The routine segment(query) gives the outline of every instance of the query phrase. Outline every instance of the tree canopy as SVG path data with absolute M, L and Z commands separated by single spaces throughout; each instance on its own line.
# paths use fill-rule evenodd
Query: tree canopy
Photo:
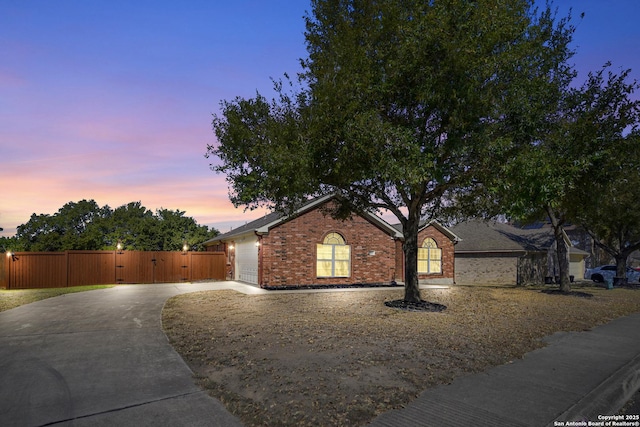
M 627 257 L 638 245 L 639 218 L 634 207 L 638 196 L 637 185 L 639 163 L 638 150 L 638 127 L 640 123 L 640 102 L 631 97 L 638 87 L 637 81 L 629 81 L 630 70 L 614 73 L 610 64 L 606 64 L 598 71 L 589 73 L 585 82 L 580 86 L 565 85 L 555 111 L 546 122 L 548 126 L 540 127 L 528 144 L 524 144 L 510 157 L 504 159 L 490 189 L 497 200 L 496 210 L 525 223 L 534 220 L 549 219 L 556 235 L 561 290 L 570 291 L 568 249 L 563 238 L 563 229 L 566 224 L 576 224 L 584 228 L 596 243 L 617 260 L 619 277 L 624 277 Z
M 528 0 L 480 0 L 400 1 L 314 0 L 305 24 L 308 58 L 301 60 L 303 70 L 297 81 L 276 82 L 277 98 L 269 102 L 258 93 L 254 99 L 223 100 L 221 114 L 212 121 L 219 144 L 208 147 L 208 153 L 222 160 L 211 168 L 227 175 L 232 202 L 253 207 L 263 203 L 283 210 L 313 195 L 331 191 L 343 195 L 343 213 L 359 209 L 384 209 L 392 212 L 403 226 L 405 259 L 405 301 L 420 300 L 417 273 L 417 238 L 420 221 L 444 215 L 458 200 L 474 198 L 504 155 L 530 139 L 530 134 L 553 112 L 558 93 L 571 71 L 566 62 L 572 53 L 568 47 L 573 31 L 567 18 L 557 20 L 551 8 L 538 9 Z
M 617 262 L 617 278 L 626 279 L 627 258 L 635 250 L 640 249 L 640 212 L 637 208 L 640 197 L 640 100 L 633 99 L 633 95 L 640 87 L 637 81 L 629 81 L 630 70 L 615 73 L 607 66 L 595 73 L 591 73 L 580 91 L 576 108 L 578 112 L 575 124 L 577 135 L 573 142 L 582 148 L 581 170 L 576 174 L 576 183 L 568 191 L 570 211 L 573 220 L 587 231 L 595 243 L 607 252 Z
M 132 202 L 114 209 L 106 205 L 101 207 L 93 200 L 82 200 L 78 202 L 68 202 L 53 215 L 43 214 L 32 214 L 28 222 L 19 226 L 15 237 L 1 239 L 0 248 L 17 251 L 109 250 L 113 250 L 120 241 L 124 249 L 137 250 L 155 250 L 166 251 L 181 250 L 185 241 L 191 250 L 203 250 L 201 243 L 219 234 L 217 230 L 197 223 L 193 218 L 184 216 L 185 212 L 178 210 L 158 209 L 155 213 L 142 206 L 140 202 Z

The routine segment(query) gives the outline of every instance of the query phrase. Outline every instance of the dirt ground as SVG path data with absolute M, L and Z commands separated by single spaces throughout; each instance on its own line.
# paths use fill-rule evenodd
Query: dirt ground
M 422 299 L 448 306 L 444 312 L 409 312 L 386 307 L 383 302 L 403 298 L 402 289 L 320 293 L 276 293 L 261 295 L 245 295 L 230 291 L 208 291 L 178 296 L 168 301 L 163 312 L 163 325 L 171 343 L 196 374 L 196 381 L 249 426 L 345 426 L 364 425 L 381 413 L 406 405 L 427 388 L 449 383 L 457 377 L 483 371 L 493 366 L 508 363 L 543 345 L 542 338 L 557 331 L 581 331 L 640 310 L 640 290 L 628 289 L 607 290 L 592 287 L 576 289 L 593 294 L 591 298 L 549 294 L 530 288 L 454 287 L 450 289 L 423 290 Z

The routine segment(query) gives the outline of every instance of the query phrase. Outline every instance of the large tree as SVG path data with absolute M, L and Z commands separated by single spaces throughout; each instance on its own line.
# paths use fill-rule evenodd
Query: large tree
M 140 250 L 181 250 L 186 242 L 190 250 L 200 250 L 203 242 L 218 235 L 218 230 L 197 223 L 193 218 L 184 216 L 185 211 L 160 209 L 154 213 L 139 202 L 132 202 L 112 210 L 108 205 L 101 207 L 93 200 L 82 200 L 78 202 L 68 202 L 53 215 L 43 214 L 33 214 L 28 222 L 19 226 L 15 237 L 10 239 L 2 239 L 0 250 L 49 251 L 78 250 L 114 250 L 119 241 L 125 249 Z
M 608 65 L 598 72 L 590 74 L 580 93 L 575 124 L 576 132 L 573 142 L 582 146 L 582 150 L 588 154 L 576 178 L 576 185 L 571 188 L 569 193 L 573 216 L 576 222 L 584 227 L 595 243 L 609 254 L 616 261 L 617 269 L 616 277 L 625 282 L 628 256 L 635 250 L 640 249 L 640 211 L 637 204 L 640 199 L 640 100 L 634 99 L 633 95 L 640 87 L 637 81 L 629 81 L 630 69 L 616 74 Z
M 360 209 L 384 209 L 394 214 L 403 226 L 405 269 L 405 301 L 420 301 L 417 270 L 418 232 L 421 220 L 437 217 L 452 201 L 464 196 L 468 199 L 496 165 L 490 160 L 518 145 L 518 138 L 541 117 L 549 106 L 544 100 L 557 91 L 557 76 L 571 52 L 567 47 L 573 30 L 566 19 L 557 20 L 549 7 L 539 11 L 529 0 L 439 0 L 428 2 L 421 0 L 396 1 L 315 0 L 306 21 L 307 58 L 301 61 L 303 69 L 297 86 L 276 85 L 278 97 L 270 102 L 258 94 L 254 99 L 223 102 L 221 116 L 214 116 L 213 125 L 219 144 L 208 148 L 208 153 L 222 160 L 212 168 L 228 175 L 233 203 L 251 206 L 265 203 L 281 209 L 321 192 L 335 192 L 344 196 L 341 214 Z
M 636 248 L 639 216 L 632 209 L 635 187 L 631 182 L 638 179 L 638 162 L 636 133 L 639 120 L 639 102 L 630 98 L 637 86 L 637 82 L 627 82 L 629 70 L 615 75 L 608 64 L 597 72 L 589 74 L 585 83 L 581 87 L 570 86 L 572 73 L 564 73 L 567 77 L 556 103 L 555 113 L 548 116 L 530 135 L 529 142 L 522 145 L 512 157 L 504 159 L 500 171 L 503 178 L 494 180 L 493 194 L 498 201 L 498 210 L 523 222 L 545 219 L 550 220 L 555 234 L 561 291 L 570 292 L 568 249 L 562 232 L 566 223 L 580 224 L 587 230 L 597 244 L 618 260 L 619 275 L 625 272 L 626 257 Z
M 488 193 L 487 200 L 496 203 L 483 212 L 504 214 L 510 219 L 526 224 L 540 220 L 548 220 L 551 224 L 555 240 L 555 254 L 558 270 L 554 275 L 559 277 L 560 290 L 568 293 L 571 289 L 569 271 L 569 254 L 568 245 L 565 240 L 564 227 L 570 220 L 570 205 L 569 190 L 574 187 L 587 155 L 583 144 L 575 143 L 577 137 L 574 116 L 577 91 L 569 87 L 575 73 L 566 70 L 555 94 L 547 99 L 551 108 L 531 127 L 526 129 L 512 149 L 501 153 L 503 157 L 497 166 L 495 174 L 486 181 Z
M 29 251 L 54 251 L 80 249 L 91 250 L 101 249 L 103 237 L 96 224 L 109 217 L 110 213 L 108 206 L 102 208 L 93 200 L 82 200 L 77 202 L 69 202 L 64 205 L 54 215 L 42 214 L 33 214 L 28 222 L 19 226 L 17 230 L 16 237 L 22 248 Z
M 606 157 L 610 151 L 599 152 L 605 156 L 594 161 L 593 173 L 586 177 L 586 184 L 580 187 L 579 192 L 582 196 L 577 220 L 589 234 L 595 243 L 614 259 L 616 264 L 616 280 L 623 284 L 627 279 L 626 271 L 629 254 L 640 249 L 640 211 L 638 207 L 640 196 L 640 134 L 634 133 L 623 138 L 615 149 L 615 155 L 626 155 L 616 161 Z

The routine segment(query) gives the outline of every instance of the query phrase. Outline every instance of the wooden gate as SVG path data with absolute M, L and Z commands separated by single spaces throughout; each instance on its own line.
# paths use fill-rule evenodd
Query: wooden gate
M 9 289 L 21 289 L 63 287 L 100 284 L 186 282 L 208 280 L 225 280 L 226 255 L 222 252 L 155 252 L 133 251 L 68 251 L 64 252 L 21 252 L 10 254 L 0 259 L 0 286 Z
M 190 281 L 215 280 L 226 280 L 226 254 L 223 252 L 191 252 L 190 265 L 191 278 Z
M 160 251 L 156 252 L 122 251 L 116 253 L 116 283 L 167 283 L 206 280 L 225 280 L 225 253 L 199 252 L 170 252 Z

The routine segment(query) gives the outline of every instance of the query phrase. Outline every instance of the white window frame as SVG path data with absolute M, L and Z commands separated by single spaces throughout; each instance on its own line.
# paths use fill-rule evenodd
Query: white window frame
M 438 247 L 437 242 L 432 237 L 428 237 L 423 240 L 422 246 L 418 250 L 418 274 L 442 274 L 442 249 Z M 432 263 L 437 262 L 438 267 L 432 271 Z M 421 270 L 420 266 L 426 264 L 426 270 Z M 426 257 L 421 258 L 420 254 L 425 254 L 426 251 Z
M 351 274 L 351 256 L 350 245 L 347 245 L 343 236 L 335 232 L 331 232 L 325 236 L 322 243 L 316 245 L 316 277 L 321 278 L 348 278 Z M 347 254 L 346 259 L 336 258 L 336 248 L 346 248 Z M 320 266 L 321 263 L 326 263 L 331 262 L 331 270 L 329 274 L 321 274 L 321 270 L 323 270 Z M 346 273 L 342 274 L 337 273 L 336 264 L 345 263 L 347 264 Z M 328 257 L 320 258 L 323 253 L 328 253 L 328 247 L 332 248 L 330 258 Z

